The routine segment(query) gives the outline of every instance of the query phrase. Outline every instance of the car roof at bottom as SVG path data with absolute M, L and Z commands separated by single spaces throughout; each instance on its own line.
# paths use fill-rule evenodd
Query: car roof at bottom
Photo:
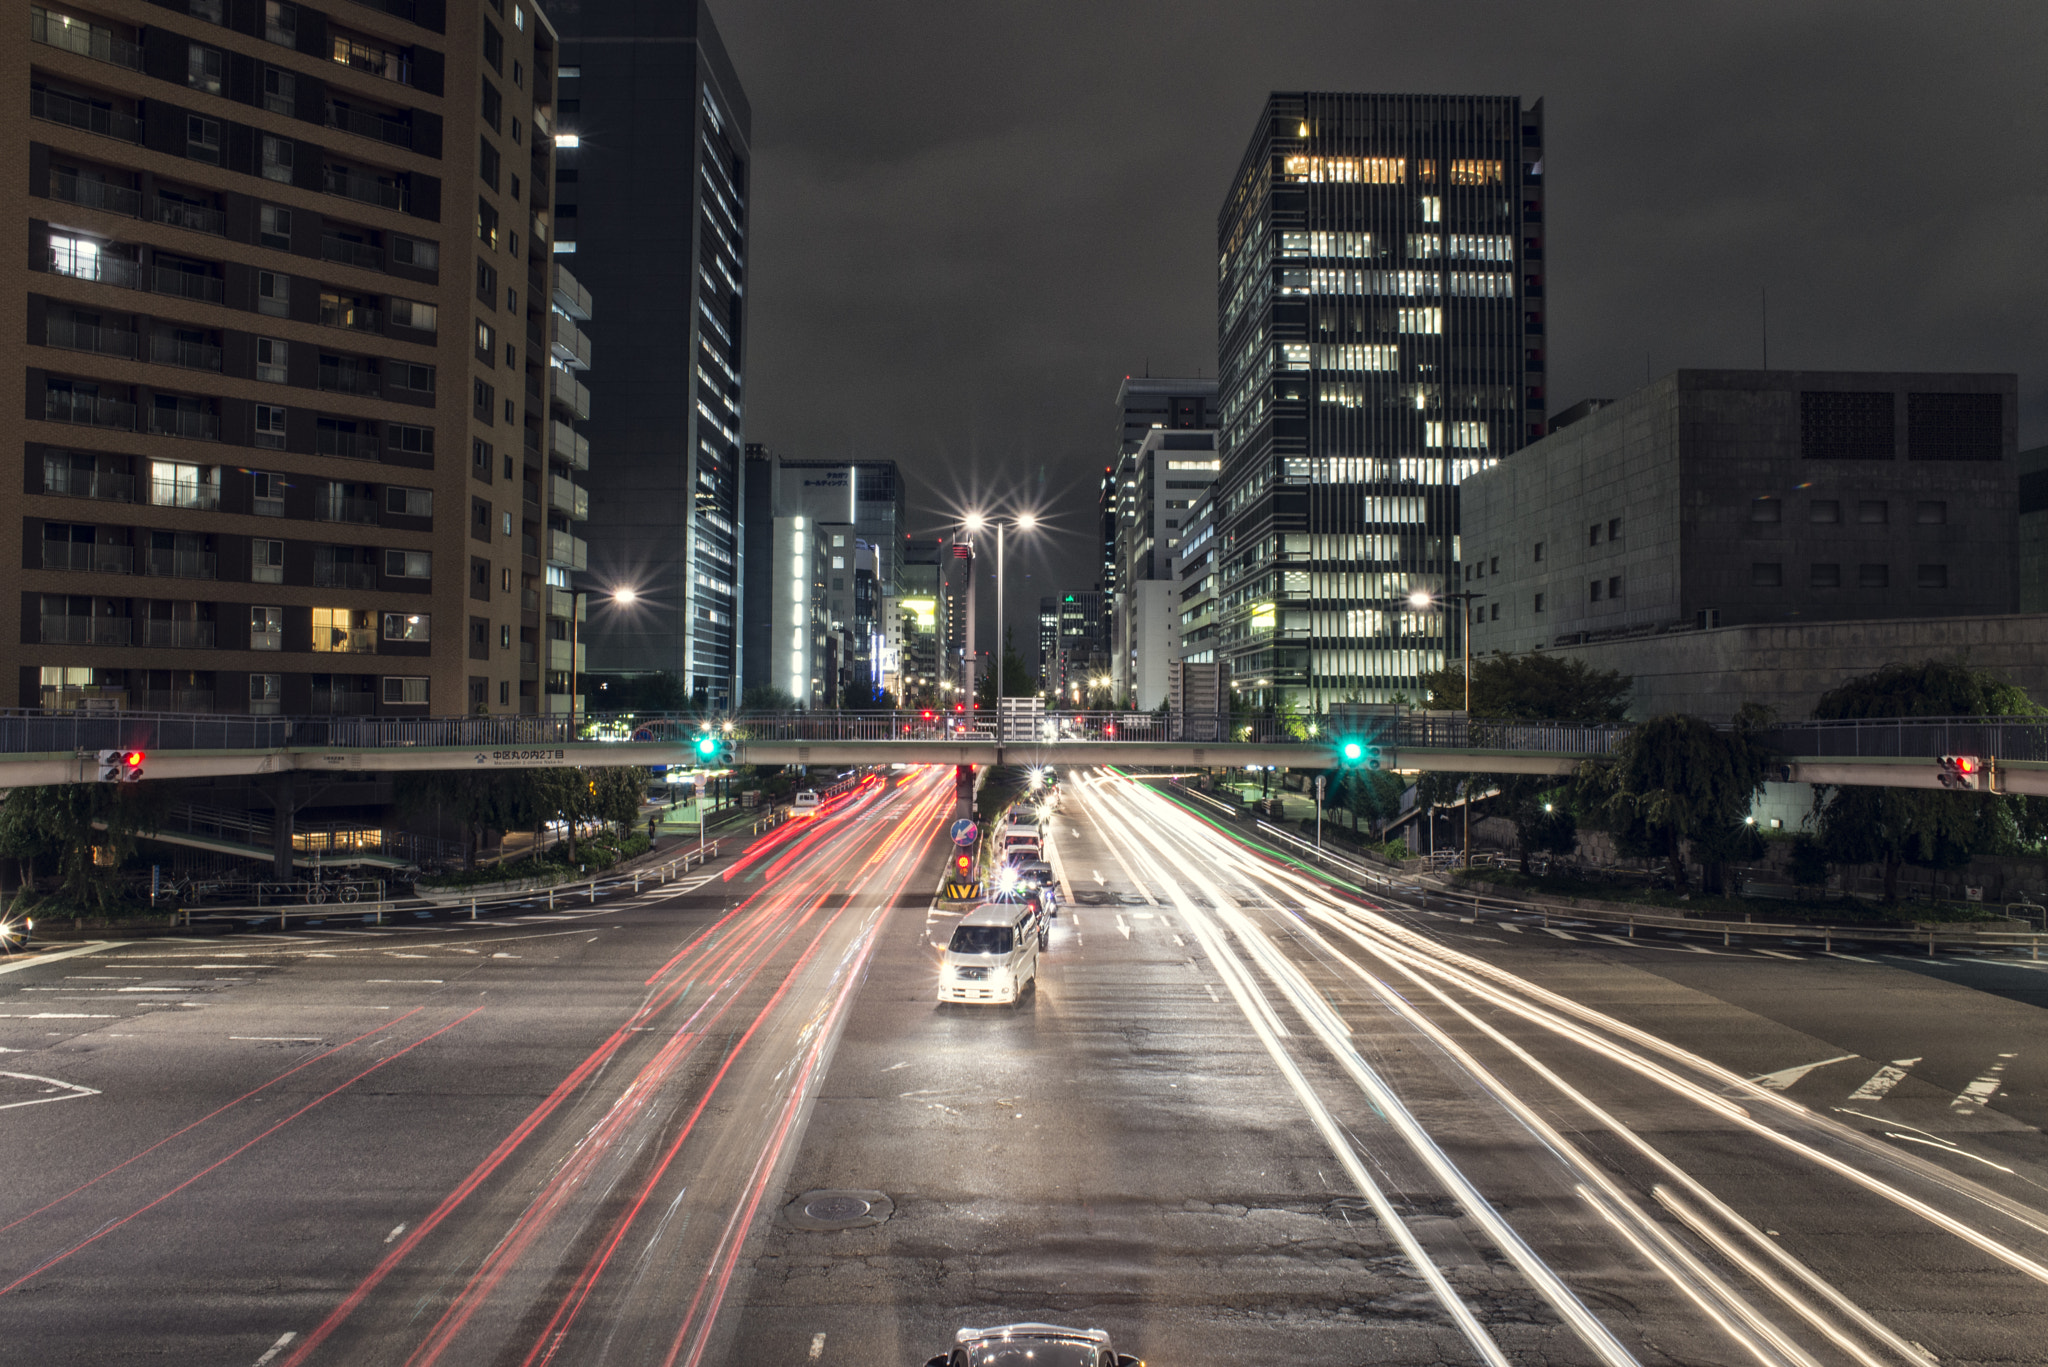
M 997 925 L 1008 926 L 1014 924 L 1020 914 L 1028 910 L 1027 904 L 1020 900 L 1009 902 L 986 902 L 974 908 L 961 918 L 957 925 Z

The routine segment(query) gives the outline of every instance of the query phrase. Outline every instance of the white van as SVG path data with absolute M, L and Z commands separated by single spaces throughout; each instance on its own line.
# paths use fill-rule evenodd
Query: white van
M 1039 954 L 1038 914 L 1030 905 L 1020 902 L 982 904 L 957 923 L 943 959 L 937 997 L 940 1002 L 1015 1003 L 1028 985 L 1035 986 Z
M 1022 859 L 1043 859 L 1043 841 L 1036 827 L 1008 827 L 1002 834 L 997 852 L 998 863 L 1007 863 Z
M 1036 830 L 1039 824 L 1039 814 L 1036 808 L 1024 803 L 1016 803 L 1008 809 L 1005 816 L 1005 828 Z
M 815 814 L 820 808 L 820 798 L 817 791 L 806 789 L 797 791 L 794 795 L 792 803 L 793 812 L 797 814 Z

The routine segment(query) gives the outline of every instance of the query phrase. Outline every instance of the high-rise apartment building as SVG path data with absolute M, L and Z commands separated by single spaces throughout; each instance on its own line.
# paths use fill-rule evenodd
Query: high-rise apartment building
M 980 676 L 981 663 L 977 655 L 975 546 L 958 532 L 950 542 L 941 547 L 940 572 L 943 620 L 943 661 L 940 689 L 943 696 L 958 701 L 971 701 Z
M 1176 377 L 1126 377 L 1119 388 L 1116 456 L 1105 472 L 1101 499 L 1104 545 L 1102 638 L 1109 644 L 1114 692 L 1121 698 L 1130 692 L 1129 618 L 1138 580 L 1156 577 L 1150 567 L 1132 561 L 1133 528 L 1150 524 L 1150 510 L 1141 504 L 1145 493 L 1135 461 L 1152 432 L 1213 429 L 1218 382 L 1212 379 Z
M 1219 414 L 1222 473 L 1217 502 L 1217 653 L 1246 697 L 1308 705 L 1418 695 L 1420 675 L 1457 650 L 1455 613 L 1409 608 L 1412 591 L 1443 591 L 1457 566 L 1459 481 L 1544 433 L 1542 108 L 1511 96 L 1411 96 L 1290 92 L 1270 96 L 1219 216 Z
M 1111 676 L 1116 694 L 1147 710 L 1165 700 L 1168 667 L 1178 640 L 1174 557 L 1192 510 L 1218 478 L 1219 464 L 1214 430 L 1153 429 L 1146 432 L 1137 450 L 1121 460 L 1117 568 L 1119 588 L 1111 613 Z
M 928 538 L 905 538 L 899 572 L 898 616 L 900 643 L 898 684 L 894 690 L 905 707 L 932 707 L 944 702 L 941 664 L 945 637 L 946 598 L 942 591 L 941 571 L 945 542 Z
M 592 630 L 591 666 L 606 673 L 673 673 L 710 706 L 732 706 L 743 670 L 740 618 L 744 581 L 742 503 L 747 271 L 751 164 L 750 108 L 706 6 L 698 0 L 668 5 L 616 5 L 593 0 L 559 0 L 553 7 L 563 38 L 558 170 L 553 182 L 559 253 L 602 303 L 607 362 L 589 428 L 602 460 L 591 487 L 589 537 L 599 548 L 588 575 L 600 588 L 631 587 L 638 593 L 631 612 L 605 613 Z
M 557 302 L 586 297 L 552 272 L 557 39 L 547 18 L 525 0 L 394 0 L 347 4 L 190 0 L 144 6 L 107 2 L 32 6 L 25 40 L 8 47 L 27 107 L 9 161 L 26 174 L 27 247 L 0 283 L 16 313 L 7 344 L 26 387 L 21 512 L 3 525 L 20 592 L 5 596 L 21 705 L 240 712 L 429 714 L 533 711 L 543 707 L 537 645 L 556 601 L 544 593 L 542 502 L 577 504 L 568 468 L 588 457 L 572 430 L 567 459 L 553 436 Z

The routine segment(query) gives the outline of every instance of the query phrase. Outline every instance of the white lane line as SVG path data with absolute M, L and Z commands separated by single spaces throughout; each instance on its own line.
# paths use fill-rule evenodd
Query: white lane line
M 1871 964 L 1880 964 L 1879 960 L 1839 952 L 1823 950 L 1826 956 L 1855 962 Z
M 2005 1053 L 1999 1055 L 1999 1062 L 1991 1066 L 1987 1073 L 1972 1081 L 1951 1103 L 1951 1109 L 1960 1114 L 1969 1114 L 1990 1103 L 2002 1085 L 2002 1074 L 2008 1063 L 2017 1054 Z
M 364 981 L 368 984 L 401 985 L 441 985 L 444 980 L 407 980 L 373 979 Z
M 1764 948 L 1756 947 L 1752 952 L 1784 960 L 1802 961 L 1802 956 Z
M 1132 929 L 1125 920 L 1123 915 L 1120 911 L 1115 917 L 1116 927 L 1127 940 L 1131 939 Z
M 255 1362 L 254 1367 L 265 1367 L 276 1358 L 287 1347 L 297 1339 L 296 1331 L 287 1331 Z
M 1558 938 L 1570 941 L 1577 941 L 1580 937 L 1562 930 L 1550 927 L 1542 927 L 1547 933 Z
M 131 942 L 106 941 L 96 942 L 60 951 L 46 951 L 22 957 L 0 965 L 0 974 L 16 972 L 41 964 L 55 962 L 78 956 L 124 947 Z
M 229 1040 L 264 1042 L 285 1042 L 318 1043 L 325 1037 L 267 1037 L 245 1036 L 228 1036 Z
M 398 1238 L 408 1227 L 408 1222 L 401 1222 L 389 1233 L 383 1243 L 388 1245 Z
M 1515 933 L 1524 933 L 1524 928 L 1518 925 L 1502 922 L 1498 928 L 1507 931 Z
M 110 1014 L 68 1013 L 41 1012 L 43 1013 L 0 1013 L 0 1018 L 32 1019 L 113 1019 L 118 1017 Z
M 817 1361 L 822 1357 L 827 1335 L 821 1332 L 814 1335 L 811 1340 L 808 1353 L 808 1360 Z
M 1815 1070 L 1837 1063 L 1854 1059 L 1858 1055 L 1843 1055 L 1807 1064 L 1799 1065 L 1752 1077 L 1751 1082 L 1778 1091 L 1784 1091 Z
M 0 1072 L 0 1077 L 43 1083 L 59 1091 L 59 1095 L 47 1095 L 19 1101 L 0 1103 L 0 1109 L 10 1109 L 101 1094 L 99 1090 L 39 1075 L 10 1072 Z
M 1907 1076 L 1907 1071 L 1922 1060 L 1918 1057 L 1893 1060 L 1890 1064 L 1882 1067 L 1848 1098 L 1853 1101 L 1871 1101 L 1880 1100 L 1901 1081 Z
M 1205 984 L 1206 989 L 1214 1002 L 1221 1003 L 1221 999 L 1217 994 L 1213 985 Z

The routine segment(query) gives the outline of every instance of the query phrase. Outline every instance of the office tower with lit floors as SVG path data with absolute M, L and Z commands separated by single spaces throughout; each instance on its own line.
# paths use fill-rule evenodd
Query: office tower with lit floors
M 11 52 L 22 116 L 12 124 L 27 248 L 0 282 L 15 313 L 7 344 L 25 381 L 19 514 L 3 524 L 20 591 L 5 596 L 19 705 L 240 713 L 429 715 L 534 710 L 539 694 L 521 648 L 539 623 L 538 517 L 549 423 L 552 135 L 557 41 L 546 15 L 524 0 L 320 4 L 187 0 L 144 6 L 89 3 L 32 5 Z
M 1544 432 L 1542 103 L 1525 108 L 1517 96 L 1415 96 L 1289 92 L 1270 96 L 1218 218 L 1219 445 L 1222 467 L 1216 497 L 1216 650 L 1242 695 L 1257 703 L 1328 704 L 1421 697 L 1420 677 L 1460 650 L 1456 607 L 1443 599 L 1458 561 L 1458 483 Z
M 551 8 L 562 34 L 562 74 L 554 197 L 558 255 L 600 303 L 605 358 L 587 432 L 601 458 L 590 482 L 588 539 L 595 547 L 585 576 L 594 590 L 589 664 L 606 676 L 670 674 L 704 704 L 722 709 L 737 704 L 742 673 L 744 380 L 751 164 L 749 104 L 707 7 L 699 0 L 660 5 L 558 0 Z M 606 610 L 602 594 L 622 586 L 637 591 L 629 611 Z

